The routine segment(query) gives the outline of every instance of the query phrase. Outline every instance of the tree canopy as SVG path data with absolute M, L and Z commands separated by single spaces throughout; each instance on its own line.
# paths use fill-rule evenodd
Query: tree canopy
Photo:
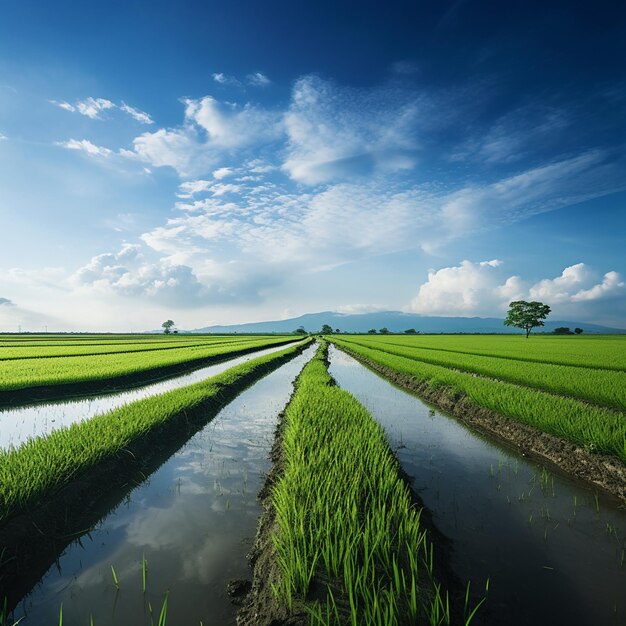
M 166 321 L 161 325 L 164 330 L 163 332 L 166 334 L 170 334 L 173 326 L 176 324 L 170 319 Z
M 324 334 L 332 334 L 333 332 L 332 326 L 329 325 L 329 324 L 325 324 L 322 326 L 321 333 Z
M 531 331 L 534 327 L 544 326 L 544 320 L 549 314 L 551 310 L 549 306 L 543 303 L 536 301 L 527 302 L 522 300 L 518 301 L 514 301 L 509 304 L 509 311 L 503 325 L 516 327 L 525 330 L 526 334 L 527 339 Z

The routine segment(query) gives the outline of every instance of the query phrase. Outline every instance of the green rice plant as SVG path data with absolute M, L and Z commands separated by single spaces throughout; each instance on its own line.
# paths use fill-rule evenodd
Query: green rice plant
M 117 379 L 128 378 L 154 370 L 181 365 L 191 366 L 226 357 L 231 357 L 261 349 L 294 341 L 294 337 L 265 337 L 252 340 L 246 338 L 242 341 L 192 346 L 173 349 L 96 355 L 24 359 L 17 359 L 5 361 L 0 369 L 0 392 L 20 390 L 35 387 L 48 387 L 58 385 L 75 385 L 88 382 L 100 381 L 108 386 Z
M 120 588 L 118 578 L 115 569 L 113 565 L 111 565 L 111 570 L 114 583 L 117 590 L 119 591 Z
M 452 393 L 461 393 L 477 404 L 570 441 L 584 448 L 612 455 L 626 462 L 626 415 L 601 407 L 593 406 L 575 399 L 556 395 L 531 388 L 431 364 L 340 339 L 334 337 L 333 342 L 354 356 L 370 362 L 389 372 L 397 372 L 416 382 L 426 382 L 434 389 L 448 390 Z
M 542 335 L 535 335 L 528 341 L 522 341 L 520 335 L 386 335 L 368 336 L 351 336 L 349 338 L 374 342 L 378 345 L 395 345 L 422 349 L 473 355 L 493 356 L 520 361 L 576 366 L 582 368 L 590 368 L 626 371 L 626 335 L 586 335 L 577 337 Z
M 404 345 L 369 338 L 341 339 L 349 345 L 361 345 L 434 365 L 438 365 L 535 388 L 553 393 L 577 398 L 599 405 L 623 411 L 626 410 L 626 372 L 588 368 L 576 366 L 531 362 L 495 356 L 474 355 L 430 348 L 424 349 L 414 345 Z
M 47 436 L 30 439 L 18 447 L 0 451 L 0 522 L 17 513 L 39 505 L 41 501 L 52 496 L 60 487 L 96 468 L 100 463 L 114 458 L 140 438 L 148 436 L 176 417 L 201 408 L 222 406 L 235 394 L 237 389 L 259 378 L 296 354 L 310 339 L 279 351 L 252 359 L 206 380 L 178 389 L 137 401 L 90 419 L 53 432 Z
M 353 626 L 371 626 L 420 623 L 431 624 L 450 624 L 451 616 L 448 594 L 436 581 L 433 570 L 434 550 L 421 523 L 421 513 L 414 507 L 408 487 L 400 476 L 398 464 L 389 447 L 383 430 L 353 396 L 337 387 L 327 371 L 325 360 L 325 346 L 321 346 L 316 356 L 303 370 L 296 384 L 296 390 L 285 411 L 282 438 L 282 473 L 270 494 L 278 528 L 272 538 L 281 577 L 271 583 L 277 597 L 290 610 L 295 602 L 304 603 L 314 625 L 349 624 Z M 326 584 L 326 598 L 323 602 L 307 600 L 312 584 Z

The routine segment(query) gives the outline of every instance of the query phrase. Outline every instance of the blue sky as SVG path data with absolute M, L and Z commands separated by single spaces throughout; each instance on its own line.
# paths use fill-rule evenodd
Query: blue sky
M 622 29 L 626 12 L 619 3 L 447 2 L 372 2 L 1 2 L 0 44 L 0 330 L 145 330 L 171 317 L 181 328 L 278 318 L 329 309 L 350 312 L 397 309 L 435 315 L 502 316 L 510 299 L 539 299 L 551 305 L 556 317 L 626 327 L 626 44 Z

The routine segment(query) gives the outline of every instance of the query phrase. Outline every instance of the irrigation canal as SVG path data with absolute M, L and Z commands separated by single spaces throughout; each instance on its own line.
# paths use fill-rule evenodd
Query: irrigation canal
M 236 609 L 226 591 L 228 580 L 251 577 L 246 555 L 252 545 L 260 512 L 257 496 L 270 463 L 268 457 L 274 438 L 274 427 L 293 390 L 293 381 L 304 365 L 314 354 L 316 346 L 311 347 L 243 392 L 111 511 L 90 531 L 69 545 L 37 585 L 16 607 L 13 619 L 24 617 L 21 626 L 36 626 L 59 623 L 59 608 L 63 603 L 63 623 L 70 626 L 89 626 L 91 614 L 96 626 L 151 624 L 146 603 L 151 602 L 157 623 L 165 594 L 169 590 L 167 623 L 194 626 L 226 626 L 233 624 Z M 142 590 L 142 558 L 147 560 L 146 594 Z M 119 591 L 113 583 L 112 564 L 119 582 Z
M 88 419 L 134 401 L 190 385 L 216 375 L 232 367 L 260 356 L 286 349 L 289 346 L 282 345 L 260 350 L 194 370 L 189 373 L 121 392 L 93 395 L 78 399 L 64 400 L 0 409 L 0 449 L 5 449 L 11 446 L 18 446 L 29 438 L 48 435 L 55 429 Z
M 340 386 L 357 397 L 386 430 L 390 443 L 437 527 L 451 542 L 450 567 L 464 581 L 471 580 L 473 587 L 484 588 L 486 579 L 490 579 L 488 599 L 475 623 L 514 626 L 569 624 L 573 626 L 626 625 L 626 511 L 624 506 L 564 477 L 552 473 L 514 452 L 474 433 L 462 424 L 381 378 L 332 345 L 330 351 L 331 373 Z

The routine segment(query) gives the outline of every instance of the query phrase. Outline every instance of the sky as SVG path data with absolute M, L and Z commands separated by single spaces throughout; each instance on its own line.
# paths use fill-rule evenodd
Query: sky
M 552 306 L 552 318 L 626 327 L 626 4 L 614 2 L 455 1 L 338 1 L 120 2 L 0 1 L 0 331 L 145 331 L 173 318 L 180 329 L 291 317 L 324 310 L 357 313 L 386 309 L 445 316 L 504 316 L 510 300 L 539 300 Z

